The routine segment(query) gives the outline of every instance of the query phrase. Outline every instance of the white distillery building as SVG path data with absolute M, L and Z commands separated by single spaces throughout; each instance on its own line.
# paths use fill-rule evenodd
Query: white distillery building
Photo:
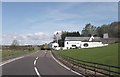
M 48 46 L 50 49 L 59 50 L 60 50 L 59 44 L 57 43 L 49 43 Z
M 66 37 L 64 43 L 64 48 L 62 49 L 66 49 L 79 48 L 87 48 L 98 47 L 107 45 L 109 44 L 104 44 L 100 41 L 100 37 L 96 37 L 90 36 L 92 37 Z

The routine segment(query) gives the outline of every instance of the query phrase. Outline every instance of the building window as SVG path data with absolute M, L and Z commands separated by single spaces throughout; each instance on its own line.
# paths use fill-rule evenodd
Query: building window
M 67 43 L 68 45 L 68 42 Z
M 84 43 L 83 47 L 84 45 L 84 47 L 88 47 L 88 43 Z
M 72 47 L 76 47 L 76 45 L 72 45 Z
M 55 49 L 57 46 L 54 46 Z

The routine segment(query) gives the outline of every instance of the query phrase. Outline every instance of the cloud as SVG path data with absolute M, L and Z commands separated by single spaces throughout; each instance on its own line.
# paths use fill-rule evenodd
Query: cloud
M 2 36 L 2 40 L 1 39 L 0 41 L 2 41 L 2 46 L 3 45 L 11 45 L 13 40 L 16 39 L 18 41 L 19 45 L 40 45 L 44 43 L 48 43 L 52 41 L 52 36 L 49 36 L 49 35 L 42 32 L 38 32 L 36 33 L 21 34 L 3 34 Z
M 43 37 L 48 36 L 44 33 L 40 32 L 36 33 L 34 35 L 39 37 Z
M 116 8 L 117 10 L 116 4 L 107 2 L 109 3 L 103 2 L 104 3 L 95 2 L 97 3 L 81 2 L 63 2 L 61 3 L 48 3 L 47 2 L 48 6 L 45 6 L 47 4 L 43 3 L 42 2 L 42 6 L 40 3 L 40 7 L 32 6 L 32 7 L 37 9 L 37 7 L 40 8 L 42 7 L 42 10 L 33 10 L 30 7 L 32 15 L 30 13 L 30 16 L 24 15 L 23 18 L 22 17 L 21 15 L 21 19 L 23 21 L 25 22 L 18 21 L 16 21 L 20 23 L 21 24 L 16 23 L 16 26 L 13 27 L 12 25 L 15 25 L 14 20 L 13 24 L 10 24 L 4 28 L 2 29 L 6 29 L 3 31 L 10 32 L 16 32 L 21 33 L 25 32 L 27 34 L 9 34 L 3 35 L 3 43 L 5 44 L 9 43 L 10 45 L 13 39 L 18 39 L 21 44 L 41 44 L 48 41 L 52 40 L 52 33 L 55 31 L 81 31 L 85 25 L 85 24 L 90 23 L 95 25 L 95 26 L 103 24 L 110 23 L 114 21 L 119 17 L 116 16 L 117 14 Z M 16 12 L 17 10 L 24 11 L 26 15 L 27 14 L 26 10 L 17 8 L 19 6 L 15 6 L 17 7 L 13 8 L 15 10 L 16 8 Z M 27 9 L 30 9 L 28 8 L 24 7 Z M 18 18 L 20 19 L 20 17 L 16 17 Z M 24 19 L 26 20 L 24 21 L 23 19 Z M 12 16 L 15 17 L 17 16 Z M 20 25 L 20 30 L 19 28 Z M 7 13 L 9 13 L 8 11 Z M 9 22 L 11 23 L 11 21 Z M 43 8 L 44 7 L 44 10 Z M 36 13 L 33 13 L 34 12 Z M 39 32 L 40 31 L 42 32 Z

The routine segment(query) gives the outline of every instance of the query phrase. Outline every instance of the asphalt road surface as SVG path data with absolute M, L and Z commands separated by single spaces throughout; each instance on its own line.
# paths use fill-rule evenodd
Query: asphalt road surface
M 69 77 L 67 76 L 76 77 L 74 76 L 81 77 L 79 76 L 78 75 L 63 67 L 54 60 L 50 51 L 42 50 L 41 50 L 39 51 L 38 52 L 33 54 L 20 59 L 14 61 L 6 64 L 4 65 L 2 65 L 2 73 L 3 77 L 14 77 L 21 76 L 28 77 L 26 76 L 31 77 L 29 76 L 34 77 L 46 77 L 44 76 L 50 77 L 51 75 L 51 77 L 55 76 L 56 77 L 56 76 L 60 77 L 58 76 L 65 77 Z

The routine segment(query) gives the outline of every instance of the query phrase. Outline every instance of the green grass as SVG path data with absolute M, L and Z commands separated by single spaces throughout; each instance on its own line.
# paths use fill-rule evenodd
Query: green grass
M 28 50 L 24 51 L 20 50 L 12 50 L 8 51 L 4 50 L 3 52 L 2 50 L 2 60 L 4 61 L 9 59 L 18 57 L 31 53 L 35 52 L 37 50 L 30 50 L 32 51 Z
M 65 50 L 55 51 L 59 54 L 61 54 L 66 55 L 73 58 L 82 60 L 87 61 L 99 63 L 110 65 L 118 66 L 118 43 L 114 44 L 113 44 L 103 47 L 92 48 L 82 49 L 73 49 Z

